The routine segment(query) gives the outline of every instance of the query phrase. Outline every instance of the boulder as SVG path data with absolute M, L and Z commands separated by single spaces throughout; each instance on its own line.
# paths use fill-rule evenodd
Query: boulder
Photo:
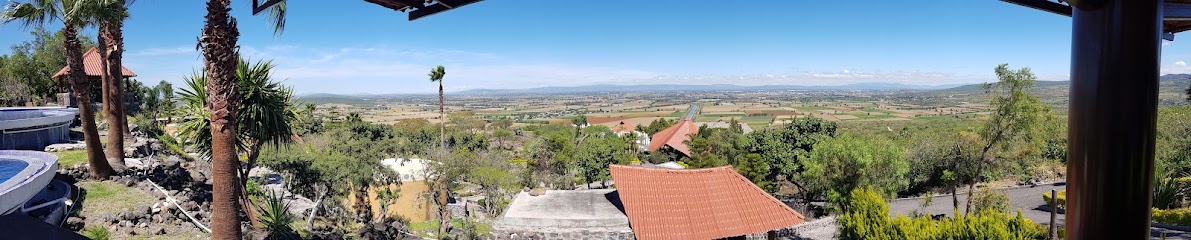
M 86 149 L 85 144 L 80 142 L 81 143 L 66 143 L 52 144 L 45 147 L 44 152 L 58 152 L 76 150 L 82 150 Z

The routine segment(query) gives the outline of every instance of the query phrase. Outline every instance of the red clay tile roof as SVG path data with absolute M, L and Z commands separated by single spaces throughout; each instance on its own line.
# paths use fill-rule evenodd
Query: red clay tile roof
M 683 120 L 670 127 L 656 133 L 651 137 L 650 144 L 648 148 L 649 151 L 655 151 L 659 149 L 663 146 L 668 146 L 690 157 L 690 151 L 688 146 L 683 142 L 691 139 L 690 138 L 690 134 L 697 134 L 699 127 L 688 119 L 683 119 Z
M 804 216 L 773 197 L 728 166 L 702 169 L 668 169 L 618 165 L 610 165 L 611 174 L 617 188 L 631 227 L 638 240 L 666 239 L 713 239 L 758 233 L 788 227 L 806 222 Z
M 626 122 L 621 121 L 620 123 L 610 129 L 614 132 L 632 132 L 636 130 L 634 125 L 628 124 L 624 123 Z
M 102 62 L 97 48 L 93 47 L 83 54 L 84 71 L 87 76 L 96 77 L 101 77 Z M 55 78 L 66 75 L 70 69 L 69 67 L 65 67 L 52 76 Z M 126 68 L 121 67 L 124 77 L 136 77 L 137 75 Z

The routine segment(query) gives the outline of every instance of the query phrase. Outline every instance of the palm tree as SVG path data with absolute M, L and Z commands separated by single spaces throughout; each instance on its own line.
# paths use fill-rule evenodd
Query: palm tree
M 31 0 L 25 3 L 13 3 L 5 8 L 0 20 L 5 23 L 17 21 L 24 27 L 44 25 L 47 21 L 60 20 L 63 25 L 64 43 L 67 66 L 70 70 L 67 77 L 79 105 L 90 174 L 92 179 L 105 179 L 115 172 L 104 157 L 95 122 L 95 115 L 91 100 L 89 88 L 89 81 L 85 75 L 82 58 L 82 51 L 77 31 L 93 24 L 95 9 L 80 0 Z
M 206 5 L 207 13 L 197 48 L 201 49 L 204 61 L 206 77 L 210 78 L 206 85 L 207 99 L 206 107 L 210 118 L 212 171 L 213 188 L 212 195 L 212 239 L 223 240 L 241 239 L 240 221 L 237 214 L 240 209 L 237 196 L 241 195 L 238 177 L 239 162 L 236 156 L 236 115 L 238 108 L 239 97 L 236 90 L 237 84 L 234 78 L 238 60 L 237 43 L 239 34 L 235 20 L 230 14 L 230 0 L 208 0 Z M 275 33 L 279 33 L 284 27 L 285 17 L 285 3 L 270 6 L 270 18 L 273 22 Z
M 205 75 L 209 81 L 205 84 L 207 94 L 205 107 L 210 120 L 212 173 L 213 186 L 212 197 L 212 215 L 211 219 L 212 239 L 227 240 L 240 239 L 242 235 L 238 213 L 241 209 L 239 202 L 240 188 L 236 187 L 239 182 L 237 174 L 239 162 L 236 156 L 236 112 L 239 100 L 237 95 L 234 77 L 237 57 L 236 47 L 239 34 L 234 18 L 230 16 L 230 0 L 208 0 L 206 7 L 208 12 L 205 17 L 206 21 L 197 47 L 201 49 L 205 68 Z
M 108 134 L 108 141 L 105 150 L 109 164 L 116 170 L 123 171 L 126 167 L 123 159 L 124 155 L 124 141 L 129 132 L 125 108 L 122 64 L 123 38 L 122 30 L 123 22 L 128 16 L 127 2 L 123 0 L 101 0 L 93 2 L 99 10 L 96 15 L 96 20 L 99 24 L 99 42 L 98 46 L 103 70 L 101 75 L 102 97 L 104 117 L 109 121 Z
M 445 149 L 445 125 L 444 96 L 444 92 L 442 82 L 443 78 L 445 74 L 445 68 L 440 65 L 431 69 L 429 76 L 431 82 L 437 82 L 439 85 L 438 91 L 439 95 L 440 125 L 440 147 Z
M 445 74 L 445 68 L 440 65 L 431 69 L 429 76 L 431 82 L 437 82 L 439 85 L 439 92 L 440 128 L 440 150 L 446 152 L 445 143 L 445 125 L 444 96 L 442 81 Z M 449 221 L 450 216 L 449 211 L 445 211 L 446 203 L 448 196 L 448 190 L 445 185 L 443 178 L 439 177 L 433 185 L 438 196 L 435 199 L 438 204 L 439 210 L 439 233 L 442 234 L 446 233 L 450 220 Z
M 238 187 L 244 192 L 248 179 L 248 172 L 255 167 L 263 146 L 279 146 L 292 140 L 293 132 L 292 124 L 298 121 L 295 107 L 292 101 L 292 89 L 273 80 L 270 74 L 274 66 L 269 60 L 250 64 L 248 60 L 240 59 L 237 65 L 235 80 L 238 84 L 236 90 L 241 97 L 240 107 L 237 111 L 238 121 L 236 128 L 238 135 L 236 144 L 238 153 L 245 153 L 247 160 L 237 173 L 240 181 Z M 203 109 L 208 95 L 204 88 L 209 83 L 204 75 L 197 73 L 186 79 L 187 87 L 180 94 L 186 104 L 183 110 L 184 116 L 179 125 L 179 134 L 187 145 L 204 156 L 212 156 L 210 117 Z M 240 195 L 240 202 L 248 209 L 252 209 L 246 195 Z M 247 216 L 255 222 L 256 212 L 246 211 Z

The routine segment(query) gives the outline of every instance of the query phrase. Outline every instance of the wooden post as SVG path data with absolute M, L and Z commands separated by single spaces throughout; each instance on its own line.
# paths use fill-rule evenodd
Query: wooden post
M 1164 0 L 1067 0 L 1073 7 L 1071 51 L 1071 76 L 1069 110 L 1067 194 L 1065 232 L 1068 239 L 1141 239 L 1150 237 L 1150 213 L 1153 184 L 1160 53 Z
M 1055 230 L 1056 232 L 1055 224 L 1057 212 L 1058 211 L 1057 204 L 1058 195 L 1057 194 L 1057 190 L 1053 189 L 1051 191 L 1051 197 L 1049 203 L 1048 203 L 1051 209 L 1050 214 L 1049 228 L 1048 235 L 1048 239 L 1052 240 L 1056 239 L 1056 235 Z

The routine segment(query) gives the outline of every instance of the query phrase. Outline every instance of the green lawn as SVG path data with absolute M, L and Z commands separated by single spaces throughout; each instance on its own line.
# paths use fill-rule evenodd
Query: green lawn
M 87 155 L 86 150 L 70 150 L 72 151 L 56 152 L 52 153 L 57 155 L 59 159 L 59 165 L 63 167 L 69 166 L 73 166 L 87 162 Z

